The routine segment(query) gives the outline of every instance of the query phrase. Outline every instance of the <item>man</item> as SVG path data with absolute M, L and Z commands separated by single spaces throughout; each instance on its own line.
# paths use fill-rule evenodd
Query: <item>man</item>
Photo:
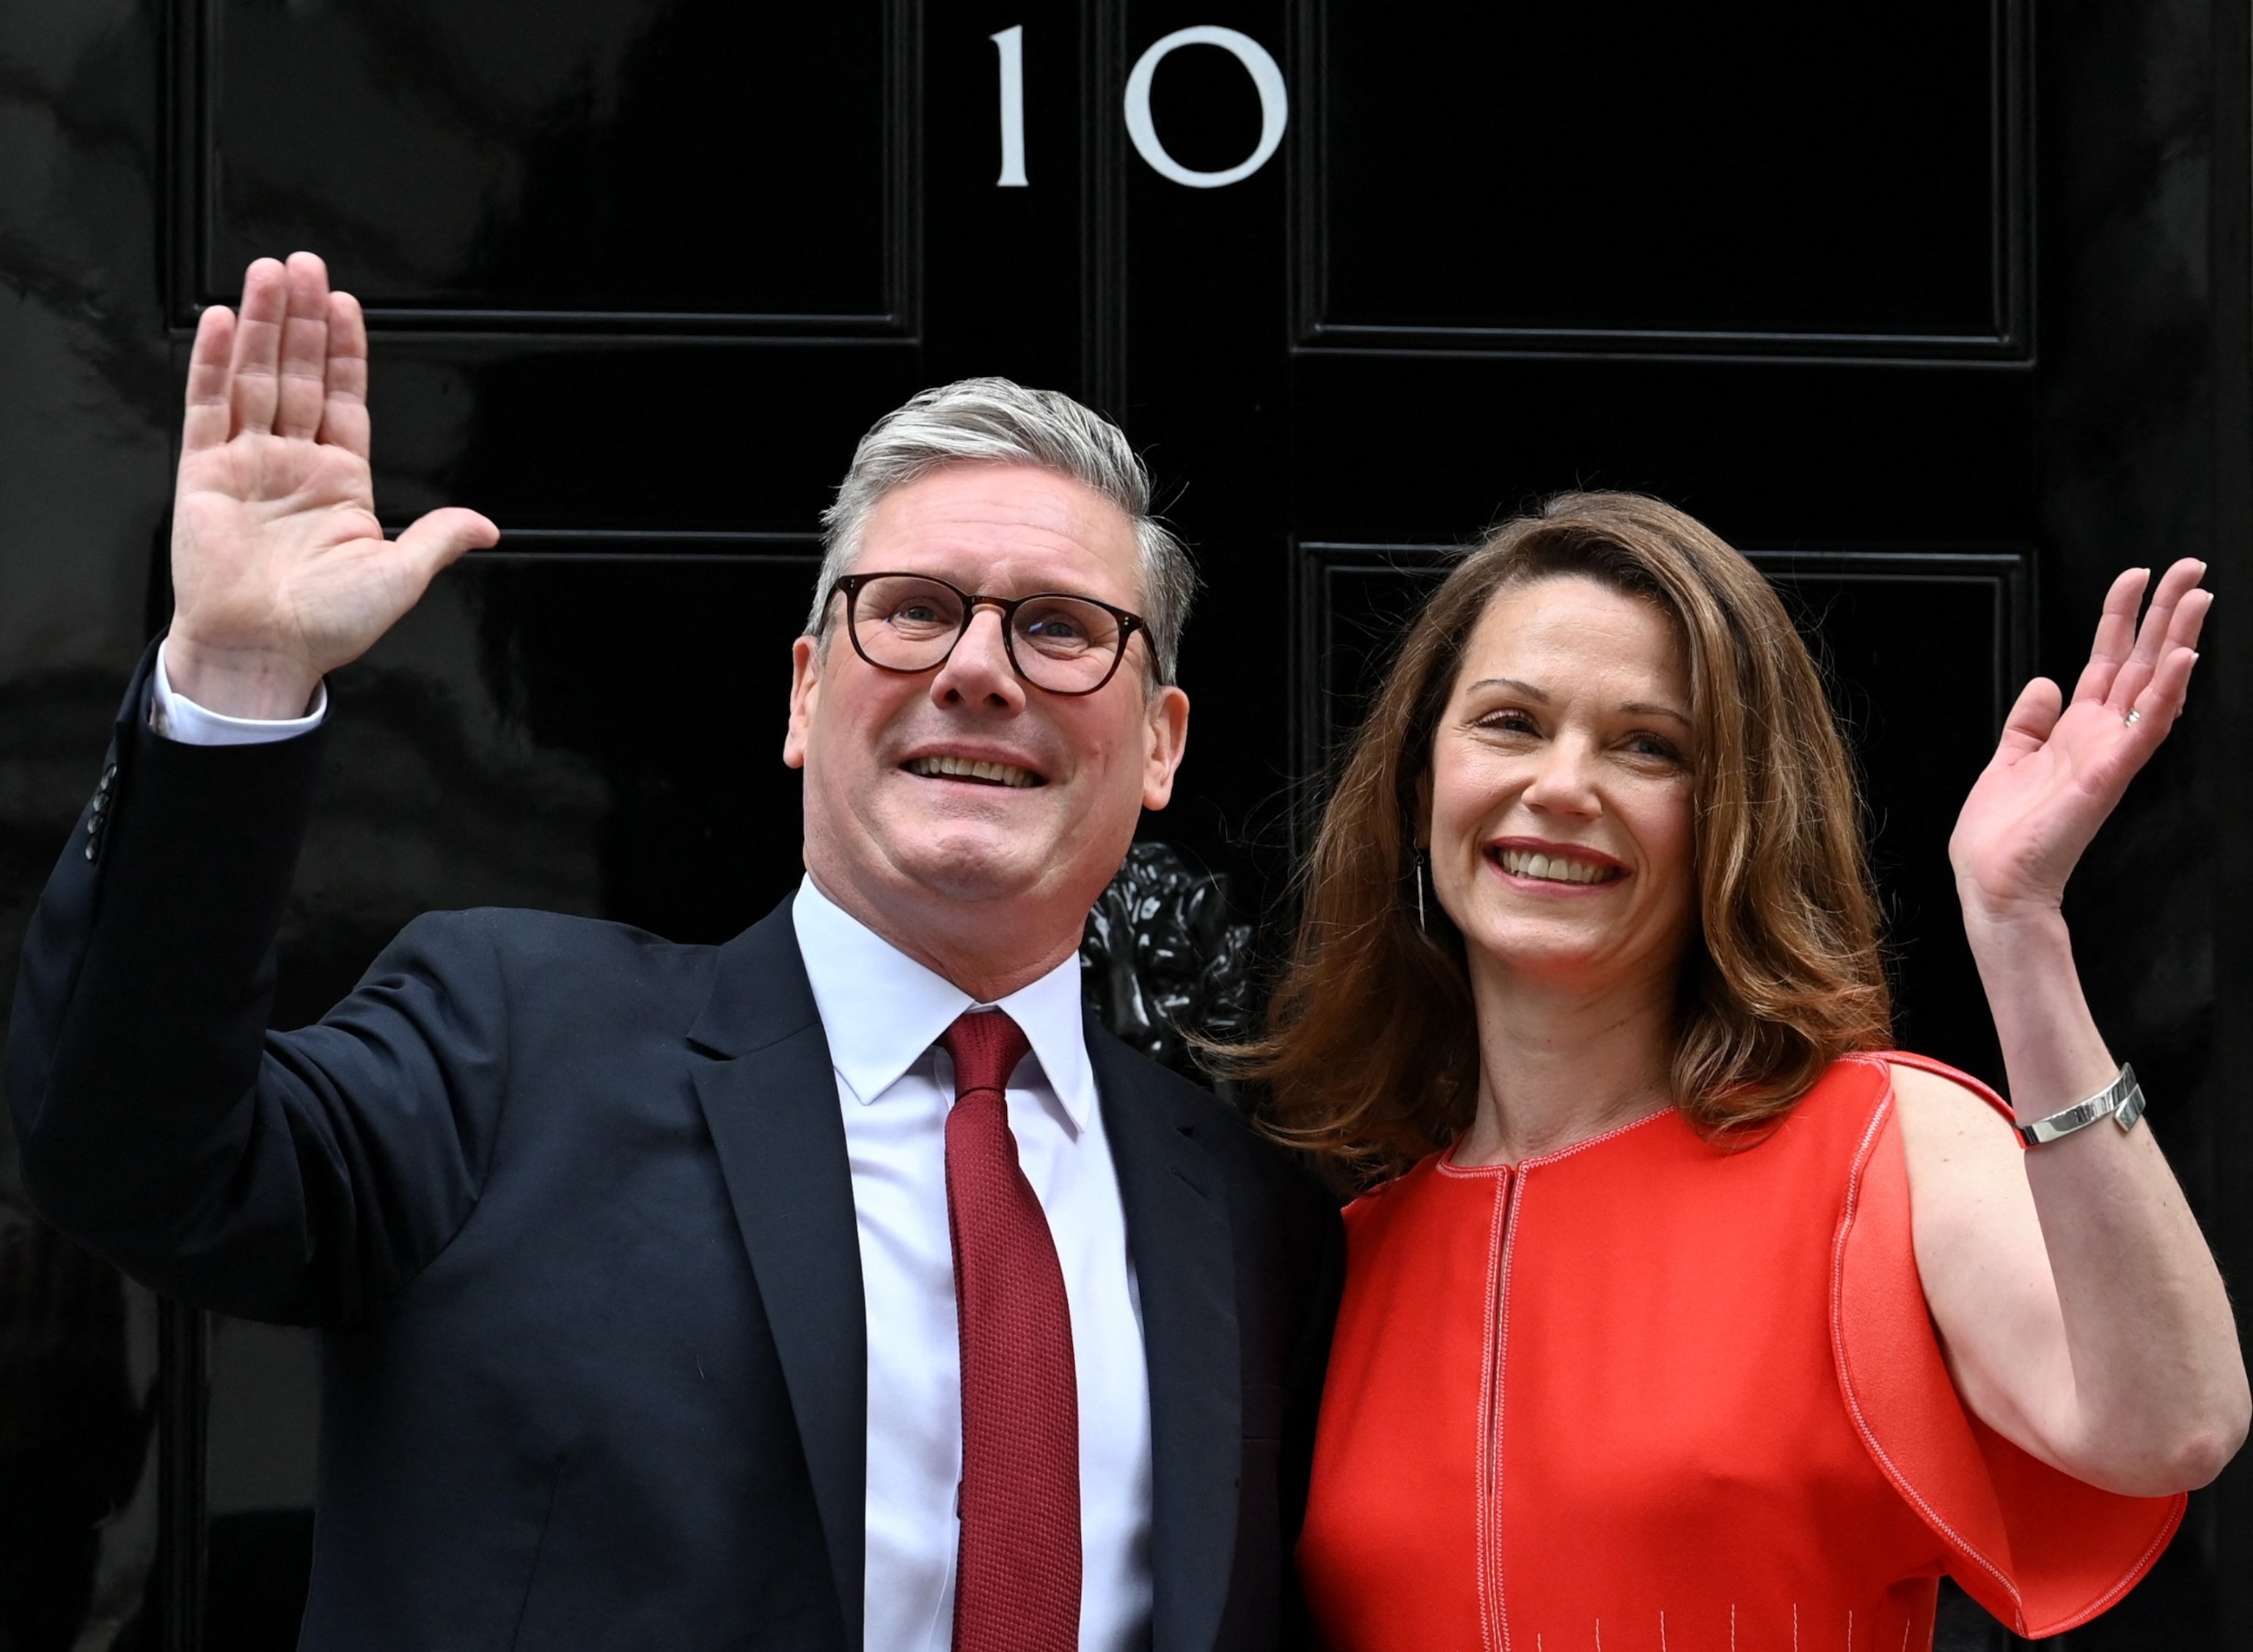
M 795 899 L 722 948 L 675 946 L 614 924 L 495 910 L 418 919 L 318 1026 L 267 1036 L 273 942 L 319 763 L 324 674 L 369 647 L 450 560 L 497 533 L 471 512 L 436 511 L 387 543 L 371 511 L 365 331 L 356 305 L 307 254 L 250 268 L 240 316 L 206 311 L 192 352 L 175 523 L 173 625 L 134 678 L 100 787 L 47 889 L 27 944 L 10 1048 L 9 1084 L 29 1183 L 51 1220 L 156 1287 L 234 1314 L 322 1325 L 326 1333 L 320 1503 L 306 1647 L 1257 1648 L 1279 1640 L 1341 1244 L 1327 1202 L 1222 1107 L 1083 1021 L 1074 954 L 1088 908 L 1121 861 L 1140 809 L 1167 802 L 1189 709 L 1170 668 L 1189 582 L 1177 547 L 1147 515 L 1147 478 L 1116 429 L 1064 398 L 985 380 L 919 396 L 870 432 L 840 491 L 813 615 L 797 650 L 785 761 L 804 767 L 806 880 Z

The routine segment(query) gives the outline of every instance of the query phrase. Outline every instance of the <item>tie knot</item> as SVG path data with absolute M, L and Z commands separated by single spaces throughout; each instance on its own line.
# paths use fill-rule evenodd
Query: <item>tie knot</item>
M 938 1041 L 954 1063 L 957 1099 L 978 1091 L 1004 1091 L 1010 1075 L 1030 1048 L 1023 1031 L 1005 1011 L 966 1012 L 950 1026 Z

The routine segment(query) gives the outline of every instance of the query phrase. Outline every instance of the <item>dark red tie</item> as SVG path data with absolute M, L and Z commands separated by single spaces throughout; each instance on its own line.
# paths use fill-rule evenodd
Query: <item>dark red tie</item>
M 1029 1047 L 1022 1030 L 1003 1012 L 964 1014 L 939 1040 L 954 1063 L 957 1098 L 946 1125 L 946 1179 L 956 1283 L 961 1372 L 963 1459 L 953 1635 L 955 1652 L 1072 1652 L 1078 1645 L 1082 1576 L 1077 1387 L 1070 1315 L 1060 1265 L 1044 1213 L 1021 1168 L 1007 1111 L 1005 1084 Z

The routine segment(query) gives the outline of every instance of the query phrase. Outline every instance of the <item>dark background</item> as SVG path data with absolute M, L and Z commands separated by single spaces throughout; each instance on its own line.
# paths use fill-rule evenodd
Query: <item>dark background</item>
M 1951 815 L 2024 676 L 2075 666 L 2102 590 L 2120 566 L 2206 555 L 2220 596 L 2189 718 L 2095 849 L 2072 905 L 2089 993 L 2233 1278 L 2253 1272 L 2253 857 L 2244 820 L 2253 711 L 2249 652 L 2248 64 L 2246 0 L 1908 0 L 1691 8 L 1629 0 L 1551 7 L 1370 0 L 843 0 L 801 9 L 728 0 L 31 0 L 0 13 L 0 987 L 45 873 L 94 780 L 120 686 L 168 605 L 162 553 L 185 349 L 199 304 L 231 301 L 248 256 L 311 247 L 371 309 L 379 508 L 399 523 L 442 501 L 481 508 L 506 529 L 336 686 L 331 771 L 286 929 L 279 1021 L 318 1015 L 404 920 L 429 907 L 515 903 L 617 917 L 682 939 L 724 938 L 767 909 L 796 878 L 797 784 L 779 762 L 788 650 L 809 596 L 819 512 L 866 425 L 921 385 L 987 371 L 1070 390 L 1118 417 L 1148 457 L 1207 582 L 1182 668 L 1197 713 L 1175 805 L 1145 829 L 1231 879 L 1242 915 L 1276 936 L 1294 835 L 1401 617 L 1452 548 L 1556 489 L 1646 488 L 1702 516 L 1779 579 L 1827 661 L 1866 774 L 1908 1043 L 1997 1077 L 1942 857 Z M 0 1139 L 0 1648 L 288 1645 L 309 1533 L 318 1391 L 310 1339 L 159 1305 L 38 1227 Z M 1192 24 L 1238 29 L 1281 65 L 1291 107 L 1281 150 L 1240 184 L 1187 189 L 1137 156 L 1120 117 L 1127 71 L 1154 40 Z M 2253 1476 L 2243 1464 L 2203 1495 L 2154 1578 L 2071 1647 L 2253 1647 Z M 1227 52 L 1187 46 L 1156 72 L 1152 123 L 1180 165 L 1217 171 L 1247 156 L 1261 127 L 1252 81 Z M 996 30 L 1023 26 L 1028 187 L 999 188 Z M 1957 1644 L 1997 1645 L 1992 1626 L 1957 1618 Z

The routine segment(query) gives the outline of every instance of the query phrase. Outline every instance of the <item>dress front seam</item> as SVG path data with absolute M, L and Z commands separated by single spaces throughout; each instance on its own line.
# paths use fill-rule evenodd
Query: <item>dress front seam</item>
M 1489 1652 L 1511 1652 L 1503 1553 L 1503 1488 L 1510 1276 L 1515 1231 L 1524 1176 L 1522 1169 L 1499 1178 L 1489 1229 L 1485 1299 L 1486 1336 L 1479 1453 L 1480 1458 L 1478 1523 L 1480 1541 L 1482 1637 Z
M 1489 1516 L 1494 1467 L 1495 1387 L 1499 1247 L 1507 1184 L 1506 1175 L 1496 1187 L 1491 1201 L 1486 1262 L 1482 1282 L 1482 1333 L 1481 1384 L 1475 1452 L 1475 1564 L 1482 1646 L 1488 1652 L 1496 1652 L 1499 1638 L 1496 1630 L 1492 1522 Z

